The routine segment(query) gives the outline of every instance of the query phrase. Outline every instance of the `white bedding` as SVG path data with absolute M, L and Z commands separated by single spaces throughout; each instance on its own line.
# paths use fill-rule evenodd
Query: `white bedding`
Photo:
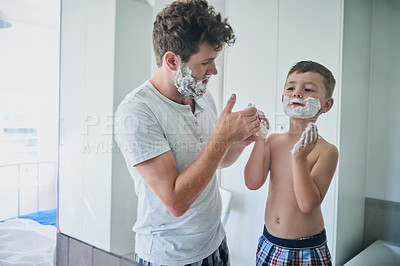
M 10 265 L 17 266 L 31 266 L 35 265 L 46 266 L 50 266 L 54 265 L 54 258 L 56 246 L 56 235 L 57 231 L 56 227 L 49 225 L 43 225 L 31 219 L 22 219 L 16 218 L 0 223 L 0 266 L 6 266 Z

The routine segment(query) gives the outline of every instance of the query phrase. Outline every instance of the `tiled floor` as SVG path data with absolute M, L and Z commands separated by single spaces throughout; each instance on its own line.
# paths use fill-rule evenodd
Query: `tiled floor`
M 57 235 L 57 241 L 56 264 L 58 266 L 125 266 L 135 266 L 140 265 L 133 262 L 133 254 L 129 254 L 123 257 L 114 255 L 104 251 L 96 248 L 78 240 L 69 237 L 69 236 L 59 233 Z

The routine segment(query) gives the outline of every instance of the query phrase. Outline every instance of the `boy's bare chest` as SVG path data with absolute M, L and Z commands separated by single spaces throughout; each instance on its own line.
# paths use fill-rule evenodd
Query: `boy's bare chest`
M 271 150 L 271 157 L 270 166 L 271 176 L 278 176 L 282 179 L 292 179 L 292 156 L 291 151 L 293 147 L 292 143 L 282 141 L 272 145 Z M 315 148 L 307 157 L 308 166 L 311 171 L 316 162 L 318 158 L 318 148 Z

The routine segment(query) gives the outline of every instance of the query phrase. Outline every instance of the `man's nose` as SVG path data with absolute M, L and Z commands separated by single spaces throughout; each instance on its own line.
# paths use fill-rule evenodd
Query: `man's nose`
M 217 75 L 218 74 L 218 70 L 216 65 L 214 60 L 213 62 L 212 60 L 212 64 L 211 62 L 210 67 L 207 74 Z

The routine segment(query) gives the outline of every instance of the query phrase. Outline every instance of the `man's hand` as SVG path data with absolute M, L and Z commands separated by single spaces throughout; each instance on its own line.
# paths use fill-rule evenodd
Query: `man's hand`
M 221 114 L 218 119 L 216 127 L 216 133 L 220 135 L 223 141 L 227 141 L 229 145 L 238 142 L 245 140 L 260 130 L 260 122 L 258 118 L 257 111 L 255 107 L 236 112 L 231 112 L 236 102 L 236 95 L 232 94 Z

